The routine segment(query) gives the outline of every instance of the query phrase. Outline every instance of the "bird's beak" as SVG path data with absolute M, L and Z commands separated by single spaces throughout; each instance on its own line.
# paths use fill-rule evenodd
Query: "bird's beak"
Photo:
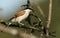
M 29 8 L 33 11 L 31 12 L 34 12 L 34 9 L 33 8 Z

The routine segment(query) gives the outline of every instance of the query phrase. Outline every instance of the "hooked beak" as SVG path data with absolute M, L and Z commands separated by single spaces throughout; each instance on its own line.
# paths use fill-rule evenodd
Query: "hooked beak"
M 34 9 L 33 8 L 28 8 L 31 10 L 32 10 L 33 13 L 34 11 Z

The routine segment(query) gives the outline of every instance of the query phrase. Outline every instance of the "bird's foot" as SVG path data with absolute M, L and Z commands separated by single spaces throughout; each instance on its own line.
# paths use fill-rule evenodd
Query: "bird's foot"
M 26 24 L 20 23 L 19 24 L 23 26 Z

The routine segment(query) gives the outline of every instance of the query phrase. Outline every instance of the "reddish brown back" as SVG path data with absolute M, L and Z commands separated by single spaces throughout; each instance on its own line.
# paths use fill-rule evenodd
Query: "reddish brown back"
M 21 11 L 19 12 L 14 16 L 18 17 L 21 16 L 25 14 L 25 11 Z

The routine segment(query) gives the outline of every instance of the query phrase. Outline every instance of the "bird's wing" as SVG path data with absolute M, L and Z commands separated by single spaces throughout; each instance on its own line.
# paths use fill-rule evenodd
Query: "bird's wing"
M 25 14 L 25 11 L 22 11 L 18 12 L 15 14 L 16 15 L 9 19 L 9 21 L 10 21 L 15 18 L 16 18 Z
M 24 15 L 26 11 L 19 11 L 21 12 L 17 12 L 15 16 L 18 17 Z

